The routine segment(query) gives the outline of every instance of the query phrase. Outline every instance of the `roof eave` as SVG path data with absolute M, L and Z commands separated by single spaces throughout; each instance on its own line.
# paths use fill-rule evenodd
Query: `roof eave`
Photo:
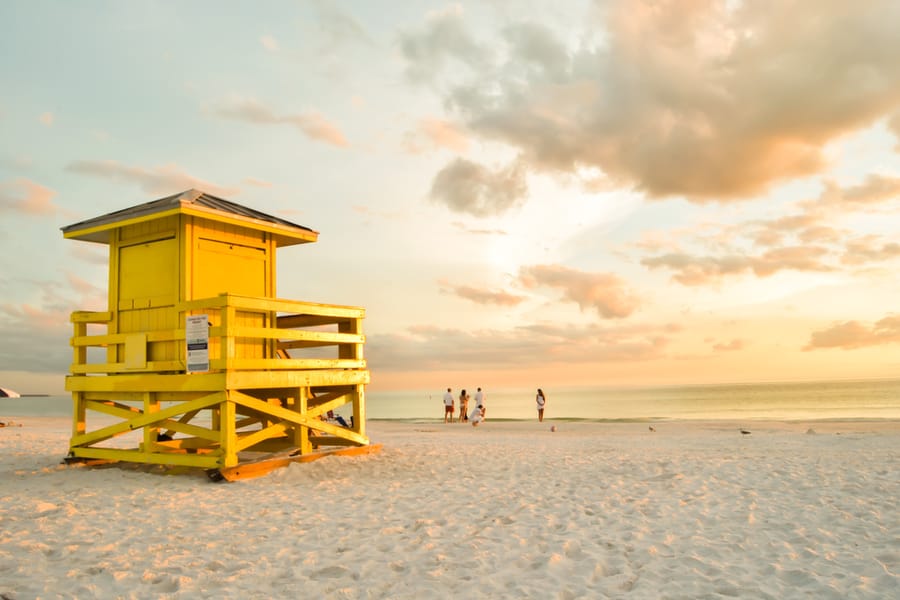
M 184 202 L 179 205 L 165 210 L 144 212 L 122 220 L 106 222 L 80 229 L 79 225 L 88 224 L 91 220 L 78 223 L 62 228 L 64 238 L 106 244 L 110 244 L 110 234 L 112 230 L 150 220 L 154 220 L 177 214 L 185 214 L 213 220 L 238 226 L 249 227 L 270 233 L 275 237 L 277 247 L 315 242 L 318 238 L 318 232 L 299 226 L 295 228 L 243 216 L 234 215 L 221 211 Z

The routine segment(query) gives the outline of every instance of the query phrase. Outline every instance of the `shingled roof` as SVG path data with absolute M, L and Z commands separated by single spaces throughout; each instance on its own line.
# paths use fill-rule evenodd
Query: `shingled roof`
M 63 237 L 101 243 L 109 243 L 109 231 L 130 221 L 143 220 L 148 216 L 164 213 L 187 213 L 214 219 L 223 217 L 246 222 L 248 226 L 260 229 L 269 230 L 278 236 L 279 245 L 285 245 L 316 241 L 319 233 L 311 229 L 206 193 L 195 188 L 177 194 L 124 209 L 73 224 L 62 228 Z

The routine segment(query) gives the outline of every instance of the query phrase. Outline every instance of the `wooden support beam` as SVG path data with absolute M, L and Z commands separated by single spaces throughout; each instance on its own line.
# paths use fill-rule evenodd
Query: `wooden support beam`
M 67 376 L 66 381 L 66 389 L 70 391 L 97 392 L 142 392 L 149 389 L 155 392 L 211 392 L 226 389 L 226 373 L 190 374 L 153 374 L 111 375 L 104 377 L 79 377 Z
M 70 454 L 73 458 L 90 459 L 98 459 L 108 461 L 118 461 L 135 462 L 149 464 L 166 464 L 190 466 L 208 469 L 221 466 L 220 457 L 213 453 L 204 454 L 176 453 L 147 453 L 136 450 L 105 448 L 83 448 L 77 447 L 71 449 Z
M 227 404 L 223 401 L 225 397 L 225 392 L 217 392 L 200 398 L 164 409 L 151 415 L 142 414 L 132 419 L 115 424 L 78 436 L 72 436 L 71 446 L 87 446 L 170 418 L 187 411 L 199 408 L 206 408 L 220 403 Z
M 236 444 L 236 451 L 240 452 L 265 440 L 277 437 L 283 437 L 288 429 L 288 425 L 284 422 L 280 422 L 273 425 L 252 433 L 238 436 Z
M 337 425 L 330 424 L 313 417 L 261 401 L 240 392 L 232 391 L 231 396 L 234 402 L 268 414 L 276 418 L 333 435 L 346 438 L 362 445 L 368 444 L 368 439 L 356 432 Z
M 230 482 L 259 477 L 263 476 L 278 468 L 282 468 L 294 462 L 308 462 L 329 456 L 356 456 L 379 452 L 382 448 L 380 444 L 335 449 L 303 454 L 297 448 L 249 462 L 242 463 L 234 467 L 218 469 L 207 473 L 212 481 L 226 481 Z

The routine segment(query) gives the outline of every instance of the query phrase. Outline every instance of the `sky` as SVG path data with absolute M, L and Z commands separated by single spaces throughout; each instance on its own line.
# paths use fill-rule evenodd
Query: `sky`
M 60 227 L 194 188 L 320 231 L 319 242 L 278 250 L 277 297 L 363 307 L 371 390 L 438 390 L 449 386 L 499 388 L 680 384 L 896 377 L 900 367 L 900 282 L 896 276 L 900 253 L 900 3 L 890 0 L 484 1 L 468 3 L 417 1 L 126 2 L 13 0 L 0 5 L 0 385 L 25 393 L 62 393 L 71 357 L 71 311 L 107 309 L 108 246 L 63 239 Z

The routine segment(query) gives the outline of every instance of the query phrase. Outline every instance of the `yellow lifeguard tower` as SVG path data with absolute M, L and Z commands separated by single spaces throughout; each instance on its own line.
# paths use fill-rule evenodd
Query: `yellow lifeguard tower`
M 73 361 L 65 388 L 73 394 L 73 428 L 68 461 L 113 461 L 204 468 L 213 479 L 249 477 L 293 460 L 309 460 L 330 447 L 330 453 L 372 450 L 367 437 L 364 387 L 370 378 L 363 355 L 362 308 L 276 299 L 276 248 L 317 241 L 316 231 L 192 189 L 185 192 L 63 227 L 64 238 L 109 245 L 109 310 L 101 312 L 78 311 L 71 314 Z M 328 412 L 346 404 L 353 405 L 349 428 L 323 419 Z

